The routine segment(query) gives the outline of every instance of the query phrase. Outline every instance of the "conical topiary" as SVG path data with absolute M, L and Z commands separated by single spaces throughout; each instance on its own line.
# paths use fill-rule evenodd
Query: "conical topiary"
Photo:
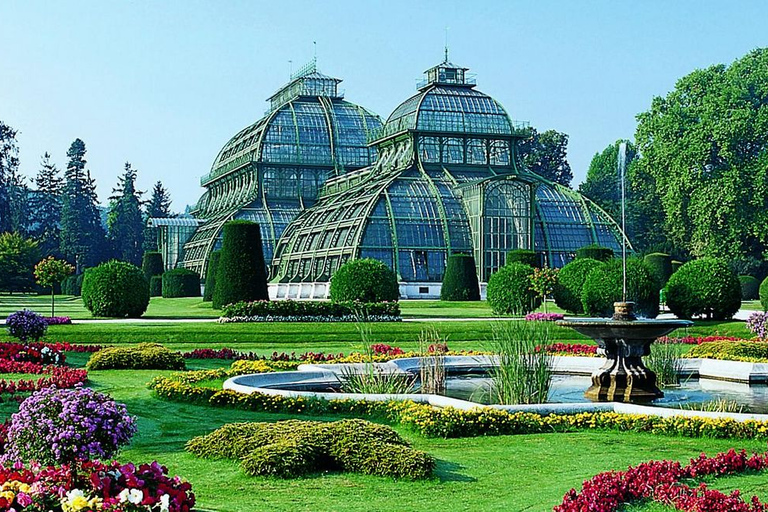
M 214 308 L 220 310 L 223 306 L 241 301 L 269 300 L 266 271 L 259 224 L 249 221 L 235 220 L 226 223 L 223 228 L 223 242 L 215 280 L 215 287 L 212 298 Z
M 208 267 L 206 273 L 205 287 L 204 290 L 203 301 L 208 302 L 212 301 L 215 288 L 216 278 L 216 273 L 218 268 L 218 264 L 220 259 L 221 251 L 215 251 L 211 253 L 208 263 Z
M 441 289 L 441 300 L 446 301 L 476 301 L 480 300 L 480 293 L 475 262 L 473 255 L 463 254 L 452 254 L 448 259 Z

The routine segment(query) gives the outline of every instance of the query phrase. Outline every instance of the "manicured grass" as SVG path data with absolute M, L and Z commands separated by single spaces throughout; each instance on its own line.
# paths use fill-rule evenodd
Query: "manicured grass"
M 742 309 L 760 311 L 764 311 L 764 308 L 759 300 L 755 300 L 751 301 L 743 301 L 741 307 Z
M 183 451 L 184 443 L 192 437 L 207 433 L 227 423 L 239 421 L 273 421 L 297 416 L 256 413 L 167 402 L 153 398 L 144 385 L 151 377 L 163 372 L 147 371 L 90 371 L 91 386 L 127 404 L 130 412 L 138 417 L 139 433 L 118 458 L 137 462 L 156 459 L 192 482 L 201 510 L 228 512 L 249 512 L 253 510 L 348 511 L 390 510 L 397 511 L 467 510 L 500 511 L 519 510 L 542 511 L 551 510 L 571 487 L 580 487 L 582 481 L 602 471 L 619 469 L 651 459 L 669 458 L 685 461 L 703 451 L 712 454 L 733 447 L 734 442 L 726 440 L 691 439 L 611 432 L 509 436 L 445 440 L 424 438 L 398 427 L 398 431 L 419 449 L 429 452 L 438 459 L 437 477 L 424 482 L 396 481 L 392 479 L 351 474 L 330 473 L 288 481 L 244 476 L 235 462 L 197 459 Z M 763 442 L 739 441 L 736 446 L 756 451 L 764 448 Z M 3 404 L 1 411 L 7 414 L 13 410 L 13 404 Z

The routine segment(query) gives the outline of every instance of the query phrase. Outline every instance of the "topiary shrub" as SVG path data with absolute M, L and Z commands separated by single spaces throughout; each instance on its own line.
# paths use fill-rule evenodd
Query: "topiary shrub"
M 557 306 L 573 314 L 582 314 L 584 311 L 581 297 L 584 283 L 589 273 L 596 269 L 604 267 L 605 263 L 591 258 L 574 259 L 559 270 L 558 275 L 558 283 L 554 289 L 553 296 Z
M 141 269 L 129 263 L 116 260 L 112 260 L 87 270 L 83 281 L 82 292 L 83 303 L 94 316 L 105 317 L 140 317 L 147 309 L 149 302 L 149 285 Z
M 187 297 L 197 297 L 201 296 L 200 289 L 200 275 L 193 271 L 185 268 L 177 268 L 165 272 L 162 276 L 162 295 L 164 298 Z
M 768 276 L 761 284 L 759 288 L 759 298 L 764 311 L 768 311 Z
M 271 423 L 246 423 L 228 424 L 205 436 L 194 438 L 187 443 L 186 450 L 200 457 L 239 459 L 243 469 L 248 475 L 292 478 L 327 470 L 336 470 L 399 478 L 421 479 L 431 475 L 436 463 L 430 455 L 413 449 L 390 427 L 356 419 L 332 422 L 288 420 Z
M 623 274 L 622 261 L 618 259 L 613 259 L 588 274 L 582 289 L 582 305 L 585 313 L 590 316 L 609 317 L 613 314 L 613 303 L 623 300 Z M 632 258 L 627 260 L 627 300 L 635 303 L 635 313 L 638 317 L 655 318 L 659 312 L 659 286 L 650 269 L 641 259 Z
M 601 261 L 606 262 L 614 257 L 613 249 L 595 244 L 584 246 L 576 250 L 576 259 L 589 258 Z
M 153 343 L 142 343 L 136 346 L 126 347 L 107 347 L 92 354 L 87 364 L 87 370 L 126 369 L 185 370 L 185 360 L 181 354 L 170 350 L 162 345 Z
M 23 342 L 30 340 L 37 341 L 45 335 L 48 325 L 44 318 L 40 315 L 30 310 L 24 309 L 11 314 L 7 318 L 5 324 L 9 334 Z
M 742 300 L 755 300 L 759 299 L 759 293 L 760 283 L 755 277 L 747 275 L 743 275 L 738 277 L 741 287 L 741 292 Z
M 534 271 L 533 267 L 520 263 L 511 263 L 502 267 L 489 278 L 487 289 L 487 301 L 496 315 L 514 315 L 521 316 L 531 312 L 540 305 L 540 299 L 531 289 L 531 277 Z
M 162 275 L 151 276 L 149 284 L 150 297 L 157 297 L 162 296 L 162 286 L 163 282 Z
M 667 306 L 677 317 L 689 319 L 698 315 L 705 315 L 709 318 L 717 320 L 730 319 L 739 309 L 741 305 L 741 285 L 738 278 L 725 261 L 709 258 L 703 258 L 688 262 L 672 275 L 665 289 L 665 295 Z
M 474 256 L 465 254 L 452 254 L 448 259 L 441 289 L 441 300 L 446 301 L 480 301 L 480 292 Z
M 515 263 L 521 263 L 536 268 L 541 268 L 541 263 L 540 256 L 535 251 L 526 249 L 516 249 L 507 253 L 506 258 L 506 264 Z
M 241 301 L 269 300 L 266 271 L 260 230 L 260 226 L 256 223 L 242 220 L 233 220 L 225 224 L 223 228 L 223 242 L 220 259 L 216 273 L 216 286 L 212 296 L 213 307 L 219 310 L 223 306 Z
M 647 264 L 653 275 L 663 289 L 672 273 L 672 259 L 668 254 L 660 253 L 652 253 L 645 256 L 644 259 L 645 263 Z
M 334 301 L 342 302 L 349 301 L 356 301 L 370 303 L 388 301 L 397 301 L 399 297 L 399 287 L 395 273 L 385 264 L 378 260 L 369 258 L 351 260 L 340 266 L 332 276 L 330 284 L 330 298 Z
M 21 403 L 18 413 L 14 414 L 8 432 L 6 452 L 2 460 L 5 465 L 18 461 L 25 462 L 36 461 L 44 466 L 72 463 L 81 459 L 110 459 L 120 447 L 128 443 L 136 431 L 135 419 L 128 414 L 124 405 L 115 402 L 111 397 L 88 388 L 61 389 L 47 388 L 35 393 Z
M 143 254 L 142 261 L 142 270 L 148 282 L 150 281 L 153 276 L 163 275 L 165 268 L 163 262 L 161 253 L 159 252 L 148 251 Z
M 206 274 L 205 284 L 203 297 L 203 301 L 208 302 L 212 301 L 216 280 L 215 278 L 221 254 L 221 251 L 215 251 L 211 253 L 208 263 Z

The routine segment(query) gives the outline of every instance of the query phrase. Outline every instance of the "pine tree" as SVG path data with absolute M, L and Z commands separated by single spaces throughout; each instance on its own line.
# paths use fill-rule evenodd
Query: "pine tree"
M 117 188 L 113 189 L 114 196 L 110 197 L 111 203 L 108 219 L 109 238 L 112 244 L 114 252 L 117 258 L 137 265 L 141 264 L 143 249 L 143 234 L 144 224 L 141 212 L 141 193 L 135 190 L 136 171 L 132 168 L 130 163 L 126 162 L 124 174 L 119 177 Z
M 13 231 L 12 194 L 11 190 L 13 177 L 17 175 L 17 170 L 19 165 L 18 150 L 16 139 L 17 131 L 11 127 L 0 121 L 0 233 Z
M 43 156 L 41 162 L 41 167 L 35 178 L 36 189 L 31 196 L 31 221 L 33 228 L 31 234 L 38 240 L 41 253 L 44 257 L 59 253 L 61 211 L 64 180 L 60 177 L 58 168 L 50 161 L 50 154 L 46 152 Z
M 157 240 L 157 228 L 146 227 L 146 221 L 150 218 L 167 218 L 172 216 L 170 209 L 171 200 L 168 191 L 163 186 L 161 181 L 157 181 L 153 188 L 151 196 L 146 209 L 146 213 L 144 233 L 144 251 L 158 251 Z
M 107 257 L 105 249 L 105 234 L 102 226 L 95 188 L 95 180 L 91 177 L 90 172 L 85 170 L 86 163 L 85 156 L 86 150 L 84 142 L 77 138 L 70 147 L 67 153 L 69 160 L 65 174 L 65 184 L 62 200 L 60 242 L 60 250 L 63 256 L 69 260 L 76 263 L 78 273 L 85 267 L 94 266 Z

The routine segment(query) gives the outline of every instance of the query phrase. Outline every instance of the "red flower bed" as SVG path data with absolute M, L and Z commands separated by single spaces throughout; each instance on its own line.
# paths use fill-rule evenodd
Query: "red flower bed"
M 648 499 L 674 507 L 678 510 L 689 512 L 768 512 L 768 506 L 759 502 L 756 496 L 746 503 L 736 490 L 728 496 L 719 491 L 709 489 L 702 483 L 692 489 L 681 480 L 765 470 L 768 466 L 768 453 L 749 456 L 745 451 L 737 452 L 733 449 L 710 458 L 702 454 L 685 466 L 673 461 L 652 461 L 629 468 L 625 471 L 613 471 L 602 473 L 584 482 L 580 493 L 573 488 L 565 495 L 562 503 L 554 508 L 554 512 L 613 512 L 623 505 L 637 500 Z
M 664 336 L 664 337 L 657 338 L 656 342 L 659 343 L 684 344 L 697 345 L 708 342 L 721 341 L 753 341 L 751 340 L 745 340 L 741 338 L 725 336 L 715 336 L 695 337 L 691 336 L 676 338 Z
M 13 373 L 39 374 L 44 376 L 36 380 L 32 379 L 12 380 L 0 379 L 0 394 L 7 394 L 14 395 L 18 393 L 31 392 L 53 386 L 61 389 L 73 387 L 87 381 L 87 371 L 63 366 L 45 365 L 24 361 L 17 361 L 0 359 L 0 374 Z
M 549 354 L 554 355 L 583 356 L 592 356 L 596 354 L 598 346 L 594 345 L 563 343 L 553 343 L 545 347 L 545 351 Z M 537 347 L 537 351 L 541 351 L 541 347 Z

